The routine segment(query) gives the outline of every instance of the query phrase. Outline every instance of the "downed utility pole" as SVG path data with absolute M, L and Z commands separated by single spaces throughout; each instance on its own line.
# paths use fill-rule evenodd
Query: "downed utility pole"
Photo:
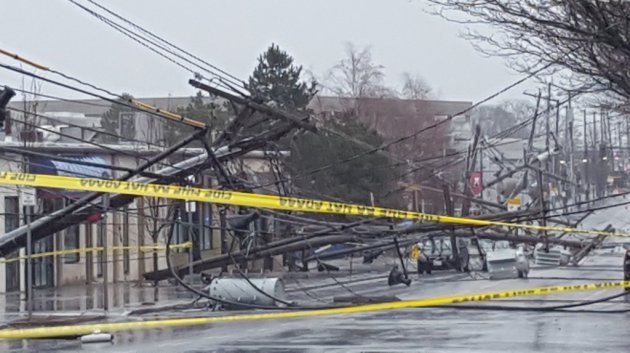
M 307 118 L 301 118 L 279 109 L 270 107 L 264 104 L 258 103 L 251 99 L 240 97 L 226 92 L 210 86 L 198 81 L 193 79 L 189 80 L 189 84 L 196 88 L 203 90 L 211 94 L 224 98 L 233 102 L 269 115 L 280 118 L 298 127 L 315 133 L 318 129 L 312 124 L 306 122 Z
M 219 267 L 224 267 L 232 264 L 232 259 L 243 261 L 248 261 L 273 255 L 283 254 L 289 252 L 301 250 L 321 245 L 342 243 L 358 239 L 356 235 L 346 234 L 340 234 L 353 227 L 374 221 L 374 219 L 361 220 L 337 227 L 333 227 L 312 233 L 279 240 L 248 250 L 232 252 L 231 254 L 223 254 L 212 258 L 199 260 L 193 263 L 193 268 L 195 272 L 206 270 Z M 169 269 L 165 269 L 143 274 L 146 280 L 157 281 L 166 279 L 171 277 L 172 273 Z M 183 275 L 188 269 L 185 265 L 174 269 L 179 275 Z
M 454 264 L 458 271 L 460 270 L 459 251 L 457 241 L 454 230 L 455 229 L 452 225 L 448 229 L 449 237 L 451 245 L 451 249 L 453 256 L 454 261 L 455 259 L 455 264 Z M 444 190 L 443 196 L 444 194 L 445 209 L 448 216 L 454 216 L 454 208 L 452 200 L 450 196 L 450 189 L 448 185 L 444 184 L 443 186 Z
M 34 221 L 31 225 L 31 230 L 34 242 L 56 232 L 66 228 L 73 224 L 69 222 L 65 217 L 70 215 L 74 212 L 91 203 L 103 195 L 105 193 L 92 193 L 87 195 L 75 202 L 61 209 Z M 118 180 L 125 181 L 142 172 L 204 134 L 206 130 L 200 130 L 189 137 L 177 143 L 168 149 L 153 157 L 137 168 L 134 172 L 130 172 Z M 26 226 L 22 226 L 0 237 L 0 255 L 5 255 L 11 253 L 20 247 L 25 247 Z M 82 220 L 88 218 L 90 214 L 83 214 Z M 100 213 L 98 209 L 93 213 Z

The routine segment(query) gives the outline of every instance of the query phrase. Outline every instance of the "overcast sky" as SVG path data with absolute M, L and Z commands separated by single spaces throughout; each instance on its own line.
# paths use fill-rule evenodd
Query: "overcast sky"
M 467 41 L 457 36 L 462 27 L 426 13 L 426 1 L 395 0 L 98 0 L 102 4 L 196 54 L 230 73 L 244 79 L 251 73 L 259 54 L 274 42 L 292 54 L 297 62 L 320 77 L 344 55 L 344 42 L 371 46 L 375 62 L 385 65 L 388 85 L 400 88 L 403 71 L 422 75 L 439 95 L 440 99 L 451 100 L 478 101 L 521 77 L 510 70 L 500 58 L 487 58 L 476 52 Z M 190 74 L 122 35 L 65 0 L 1 0 L 0 47 L 35 61 L 117 92 L 128 92 L 137 97 L 194 95 L 195 90 L 187 84 Z M 13 73 L 0 69 L 0 83 L 21 86 L 21 77 Z M 524 98 L 522 91 L 535 87 L 531 82 L 515 88 L 499 98 Z M 44 84 L 41 92 L 76 97 L 76 94 Z M 2 56 L 0 62 L 15 65 L 15 61 Z

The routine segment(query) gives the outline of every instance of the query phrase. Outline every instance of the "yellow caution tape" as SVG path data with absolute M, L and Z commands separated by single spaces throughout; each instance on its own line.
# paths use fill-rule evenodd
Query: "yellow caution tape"
M 91 247 L 89 248 L 80 248 L 37 253 L 32 254 L 31 258 L 33 259 L 51 256 L 59 256 L 71 254 L 94 252 L 100 252 L 104 251 L 104 247 Z M 158 250 L 165 250 L 167 246 L 155 244 L 156 245 L 132 246 L 114 246 L 108 247 L 108 251 L 119 251 L 128 250 L 133 251 L 137 250 L 140 252 L 152 252 Z M 0 263 L 10 263 L 27 259 L 27 256 L 20 256 L 18 257 L 6 258 L 0 261 Z M 192 247 L 192 242 L 188 241 L 183 243 L 171 245 L 171 248 L 188 248 Z
M 76 336 L 88 334 L 95 332 L 108 332 L 203 325 L 212 323 L 280 319 L 300 318 L 362 313 L 424 307 L 432 307 L 470 302 L 475 302 L 526 296 L 546 295 L 579 291 L 598 290 L 630 287 L 630 281 L 615 281 L 607 282 L 562 286 L 556 286 L 520 289 L 434 298 L 409 300 L 327 309 L 276 312 L 191 318 L 184 318 L 156 320 L 92 324 L 0 330 L 0 339 L 26 339 Z
M 576 233 L 606 236 L 630 236 L 630 234 L 572 228 L 534 225 L 475 219 L 431 214 L 377 207 L 318 200 L 276 196 L 211 189 L 142 183 L 113 180 L 8 172 L 0 172 L 0 184 L 7 184 L 99 192 L 123 194 L 139 196 L 167 198 L 260 208 L 304 212 L 334 214 L 370 217 L 387 218 L 477 226 L 495 226 L 535 230 L 540 231 L 544 230 L 571 233 Z

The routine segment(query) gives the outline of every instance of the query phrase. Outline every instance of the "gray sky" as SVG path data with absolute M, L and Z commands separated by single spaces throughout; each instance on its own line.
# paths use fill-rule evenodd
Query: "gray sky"
M 98 0 L 104 5 L 240 78 L 246 79 L 255 65 L 257 56 L 273 42 L 290 52 L 300 64 L 320 77 L 343 56 L 345 42 L 350 41 L 360 46 L 371 45 L 374 61 L 385 66 L 388 84 L 400 88 L 402 72 L 406 71 L 422 75 L 438 94 L 440 99 L 478 101 L 521 77 L 508 69 L 501 58 L 486 58 L 476 52 L 468 42 L 458 37 L 461 26 L 423 12 L 428 7 L 424 1 L 400 0 L 220 0 Z M 187 84 L 190 74 L 122 35 L 65 0 L 3 0 L 0 47 L 35 61 L 117 92 L 128 92 L 137 97 L 194 94 L 194 89 Z M 21 86 L 21 76 L 0 69 L 0 84 Z M 512 90 L 497 99 L 524 98 L 522 91 L 535 87 L 532 81 Z M 41 92 L 76 97 L 76 94 L 44 84 Z M 15 65 L 15 61 L 1 56 L 0 62 Z

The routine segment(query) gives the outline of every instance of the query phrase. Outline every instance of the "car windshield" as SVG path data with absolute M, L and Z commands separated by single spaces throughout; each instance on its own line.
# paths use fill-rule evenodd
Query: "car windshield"
M 431 241 L 432 240 L 427 238 L 422 241 L 421 248 L 422 252 L 426 255 L 433 254 L 435 251 L 435 247 L 433 246 L 433 242 Z

